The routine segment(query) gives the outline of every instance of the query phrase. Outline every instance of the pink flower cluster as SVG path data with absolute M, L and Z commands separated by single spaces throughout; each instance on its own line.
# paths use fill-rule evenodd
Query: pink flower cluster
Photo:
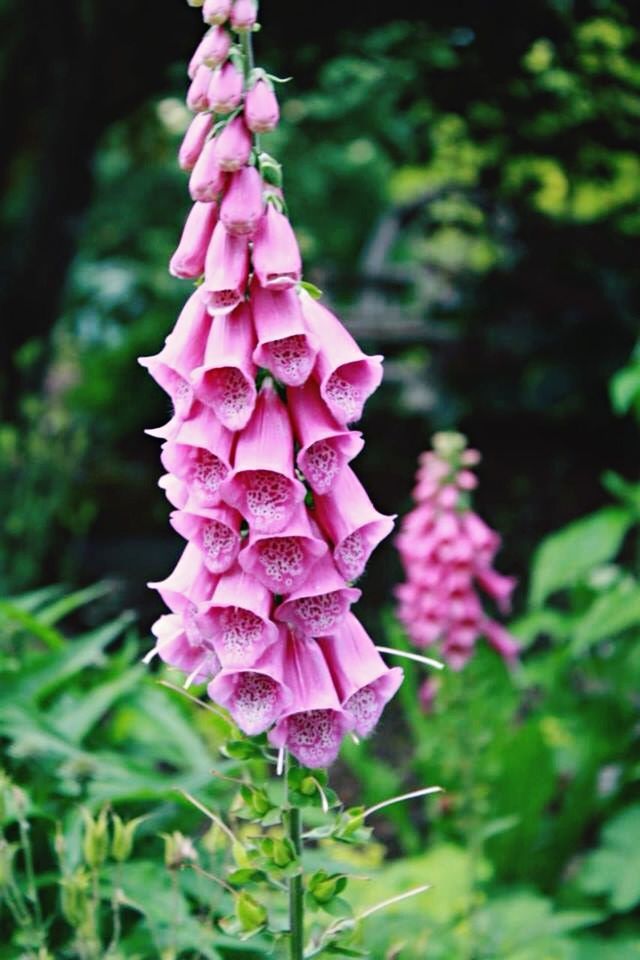
M 496 602 L 503 613 L 508 612 L 515 579 L 498 573 L 492 565 L 500 544 L 500 536 L 488 527 L 470 507 L 470 492 L 478 483 L 470 468 L 479 462 L 479 452 L 466 448 L 465 438 L 455 433 L 442 433 L 434 436 L 434 450 L 422 454 L 413 495 L 417 505 L 403 520 L 396 542 L 407 581 L 396 588 L 399 618 L 413 643 L 420 648 L 438 644 L 444 659 L 455 669 L 461 669 L 471 657 L 476 640 L 482 635 L 509 663 L 517 657 L 518 645 L 502 625 L 487 616 L 477 592 L 477 585 Z
M 346 731 L 367 735 L 401 682 L 402 670 L 388 668 L 350 608 L 362 593 L 354 585 L 374 548 L 393 528 L 393 518 L 378 513 L 349 464 L 363 447 L 362 435 L 348 426 L 360 418 L 365 401 L 381 382 L 381 356 L 366 356 L 337 318 L 301 288 L 301 258 L 280 190 L 267 182 L 254 134 L 272 130 L 278 121 L 278 104 L 265 72 L 250 70 L 227 27 L 239 33 L 255 25 L 256 6 L 254 2 L 205 0 L 202 15 L 211 25 L 191 61 L 188 104 L 196 113 L 180 150 L 180 164 L 191 171 L 190 190 L 194 203 L 169 269 L 176 276 L 199 280 L 160 353 L 140 361 L 173 401 L 174 415 L 165 426 L 149 432 L 163 440 L 161 459 L 166 472 L 159 482 L 174 509 L 170 523 L 188 543 L 175 569 L 164 581 L 152 584 L 170 611 L 153 625 L 157 643 L 151 652 L 188 675 L 187 683 L 207 683 L 210 696 L 227 709 L 240 728 L 251 736 L 268 730 L 272 744 L 287 749 L 308 767 L 332 763 Z

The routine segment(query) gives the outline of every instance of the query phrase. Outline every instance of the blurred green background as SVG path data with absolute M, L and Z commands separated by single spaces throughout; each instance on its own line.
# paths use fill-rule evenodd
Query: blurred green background
M 640 808 L 637 803 L 640 681 L 638 568 L 640 360 L 638 348 L 640 197 L 640 7 L 611 0 L 545 0 L 478 2 L 307 5 L 263 0 L 257 61 L 281 77 L 282 124 L 266 145 L 284 164 L 287 199 L 305 258 L 307 278 L 320 286 L 364 346 L 387 357 L 385 383 L 367 408 L 359 472 L 381 511 L 407 511 L 416 458 L 436 429 L 458 427 L 483 454 L 476 508 L 505 538 L 499 567 L 520 577 L 513 629 L 527 650 L 516 678 L 485 650 L 461 676 L 445 676 L 433 716 L 416 708 L 416 676 L 411 676 L 379 742 L 348 750 L 336 776 L 348 795 L 374 801 L 394 790 L 436 780 L 448 788 L 447 801 L 409 807 L 379 824 L 389 855 L 384 888 L 428 878 L 436 893 L 379 924 L 371 937 L 376 957 L 619 960 L 640 956 L 640 934 L 634 916 L 640 894 Z M 207 774 L 220 734 L 134 665 L 159 607 L 143 585 L 168 573 L 182 545 L 168 527 L 156 443 L 142 432 L 167 420 L 169 402 L 135 361 L 158 350 L 189 290 L 166 272 L 188 205 L 185 175 L 177 168 L 176 150 L 188 122 L 185 64 L 201 32 L 200 16 L 180 0 L 152 4 L 130 0 L 0 0 L 0 167 L 1 211 L 0 306 L 5 336 L 0 361 L 0 691 L 4 765 L 25 793 L 48 910 L 57 903 L 51 835 L 56 821 L 66 833 L 70 872 L 80 860 L 78 801 L 97 811 L 105 801 L 129 815 L 157 812 L 141 829 L 142 854 L 130 866 L 132 902 L 151 881 L 161 829 L 197 830 L 197 819 L 169 795 L 176 778 L 225 799 Z M 370 562 L 360 612 L 375 636 L 404 642 L 389 612 L 399 568 L 390 542 Z M 126 956 L 169 956 L 162 908 L 152 916 L 130 909 Z M 187 942 L 174 956 L 234 956 L 225 940 L 202 954 L 198 891 L 190 884 L 179 895 Z M 67 919 L 57 917 L 51 932 L 54 956 L 71 957 Z M 0 957 L 36 956 L 28 942 L 6 933 Z M 10 801 L 6 843 L 18 843 L 19 820 Z M 396 746 L 409 735 L 413 746 L 399 764 Z M 117 617 L 134 609 L 137 628 Z

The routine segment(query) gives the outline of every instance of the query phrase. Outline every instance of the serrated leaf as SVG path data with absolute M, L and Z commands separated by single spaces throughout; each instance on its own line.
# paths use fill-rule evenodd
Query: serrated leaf
M 573 585 L 594 568 L 609 561 L 616 555 L 632 520 L 628 511 L 620 507 L 608 507 L 578 520 L 546 538 L 537 549 L 534 556 L 529 601 L 533 607 L 541 606 L 550 594 Z

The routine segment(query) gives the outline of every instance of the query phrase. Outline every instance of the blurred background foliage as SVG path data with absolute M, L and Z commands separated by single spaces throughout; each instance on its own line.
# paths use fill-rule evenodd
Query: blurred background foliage
M 487 651 L 460 675 L 446 675 L 429 717 L 417 708 L 417 677 L 412 672 L 382 737 L 346 753 L 337 778 L 346 792 L 375 802 L 397 789 L 437 781 L 448 788 L 443 800 L 391 810 L 377 831 L 391 856 L 371 863 L 386 891 L 433 881 L 418 910 L 411 901 L 369 922 L 375 957 L 618 960 L 640 956 L 637 921 L 640 826 L 637 803 L 640 591 L 638 571 L 640 369 L 636 251 L 640 225 L 640 13 L 634 5 L 607 0 L 531 0 L 524 7 L 501 0 L 436 4 L 416 15 L 415 4 L 324 4 L 321 13 L 301 16 L 298 4 L 264 2 L 257 60 L 290 81 L 279 87 L 284 121 L 267 146 L 284 163 L 288 203 L 304 252 L 307 278 L 321 286 L 365 345 L 387 355 L 385 384 L 370 404 L 363 426 L 368 444 L 357 466 L 381 510 L 407 510 L 416 458 L 435 429 L 459 427 L 484 454 L 477 508 L 503 535 L 502 569 L 520 576 L 513 629 L 527 650 L 514 677 Z M 0 0 L 1 229 L 0 308 L 5 321 L 0 370 L 0 578 L 2 645 L 0 727 L 7 769 L 23 791 L 55 956 L 73 956 L 69 920 L 56 912 L 58 872 L 80 870 L 81 802 L 96 815 L 106 802 L 126 818 L 154 812 L 140 827 L 125 889 L 134 905 L 153 887 L 160 905 L 153 918 L 134 907 L 125 909 L 126 956 L 235 956 L 228 943 L 208 936 L 218 908 L 209 888 L 180 879 L 179 902 L 187 943 L 175 945 L 165 919 L 175 877 L 150 866 L 162 856 L 161 833 L 203 834 L 202 822 L 171 795 L 176 783 L 224 805 L 226 792 L 209 774 L 221 731 L 135 664 L 145 644 L 121 610 L 133 608 L 143 634 L 159 610 L 143 583 L 166 575 L 180 549 L 159 490 L 157 444 L 141 432 L 168 419 L 167 400 L 134 361 L 159 349 L 188 291 L 165 270 L 187 206 L 186 183 L 174 156 L 186 125 L 184 64 L 200 32 L 199 16 L 178 0 L 153 6 L 126 1 L 62 0 L 55 4 Z M 404 642 L 386 605 L 400 568 L 388 543 L 370 564 L 361 611 L 372 632 Z M 25 930 L 2 937 L 7 958 L 33 947 Z M 8 846 L 20 844 L 20 819 L 11 805 L 5 821 Z M 71 859 L 60 863 L 52 839 L 58 822 Z M 17 850 L 17 883 L 27 883 L 23 851 Z M 108 867 L 101 888 L 109 907 Z

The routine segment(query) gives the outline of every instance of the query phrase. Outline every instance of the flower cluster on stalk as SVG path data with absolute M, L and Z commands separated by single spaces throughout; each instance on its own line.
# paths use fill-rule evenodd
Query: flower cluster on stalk
M 205 0 L 201 10 L 209 27 L 190 61 L 187 103 L 194 115 L 179 152 L 179 164 L 190 173 L 189 188 L 193 204 L 169 268 L 173 275 L 197 282 L 161 352 L 140 361 L 173 401 L 174 414 L 167 425 L 148 432 L 163 440 L 161 460 L 166 472 L 159 482 L 174 509 L 170 523 L 188 543 L 175 569 L 164 581 L 152 584 L 170 611 L 154 623 L 155 655 L 188 674 L 187 683 L 207 683 L 210 697 L 227 708 L 239 727 L 250 736 L 269 730 L 269 740 L 312 768 L 332 763 L 346 731 L 368 735 L 402 679 L 402 670 L 388 668 L 350 607 L 361 595 L 355 586 L 375 546 L 392 531 L 393 519 L 378 512 L 349 464 L 364 446 L 361 434 L 351 428 L 382 378 L 381 357 L 365 355 L 338 319 L 306 291 L 298 245 L 286 212 L 279 166 L 260 146 L 260 135 L 275 129 L 280 115 L 271 77 L 251 64 L 249 36 L 256 26 L 257 4 L 252 0 Z
M 478 464 L 480 459 L 478 451 L 466 447 L 466 439 L 458 433 L 435 434 L 432 450 L 421 454 L 413 496 L 417 506 L 403 518 L 396 542 L 405 575 L 405 582 L 397 587 L 398 616 L 413 644 L 420 648 L 437 645 L 442 656 L 453 669 L 462 669 L 472 655 L 477 639 L 482 635 L 509 663 L 516 659 L 519 645 L 501 624 L 486 614 L 477 587 L 496 602 L 502 613 L 508 613 L 515 579 L 501 574 L 494 569 L 493 562 L 501 542 L 500 537 L 471 509 L 470 493 L 477 485 L 477 478 L 470 468 Z M 424 707 L 428 707 L 433 693 L 433 681 L 427 681 L 422 697 Z

